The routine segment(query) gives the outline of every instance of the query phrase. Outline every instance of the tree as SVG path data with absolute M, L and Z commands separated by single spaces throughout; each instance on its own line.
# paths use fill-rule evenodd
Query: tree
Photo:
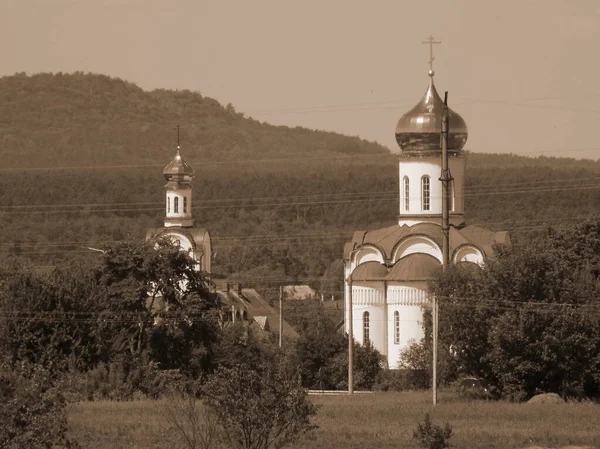
M 550 230 L 545 238 L 523 245 L 496 248 L 496 257 L 482 269 L 453 268 L 433 281 L 432 289 L 440 300 L 440 352 L 450 360 L 451 373 L 443 373 L 446 379 L 459 374 L 473 375 L 485 378 L 491 384 L 497 386 L 502 394 L 517 399 L 525 399 L 539 392 L 555 392 L 565 396 L 596 396 L 600 394 L 600 324 L 597 319 L 598 309 L 597 299 L 600 293 L 600 259 L 597 252 L 600 248 L 600 220 L 585 222 L 564 230 Z M 430 335 L 430 327 L 425 331 Z
M 242 449 L 255 449 L 282 448 L 296 441 L 299 436 L 315 427 L 310 421 L 310 417 L 316 414 L 316 406 L 309 401 L 306 392 L 297 382 L 293 375 L 275 366 L 270 369 L 265 369 L 262 373 L 243 365 L 230 368 L 220 368 L 211 376 L 203 388 L 205 404 L 215 411 L 223 428 L 223 433 L 235 447 Z
M 57 269 L 45 274 L 37 272 L 32 266 L 18 264 L 5 267 L 2 271 L 0 289 L 0 311 L 4 317 L 11 318 L 0 320 L 0 352 L 7 355 L 10 363 L 14 365 L 23 362 L 41 365 L 53 372 L 71 370 L 84 371 L 93 367 L 105 358 L 102 341 L 95 322 L 99 311 L 101 294 L 91 273 L 83 269 L 75 269 L 71 271 Z
M 160 368 L 188 368 L 194 371 L 207 369 L 212 357 L 212 346 L 216 338 L 213 313 L 218 304 L 217 296 L 210 293 L 210 282 L 205 272 L 198 271 L 196 262 L 183 252 L 169 239 L 159 239 L 154 242 L 126 242 L 106 249 L 100 271 L 100 282 L 106 289 L 106 312 L 108 319 L 104 327 L 104 333 L 111 336 L 111 353 L 124 355 L 128 358 L 139 358 L 144 351 L 149 351 L 153 359 L 158 362 Z
M 70 448 L 75 449 L 79 447 L 77 443 L 67 438 L 67 419 L 64 399 L 54 386 L 51 373 L 39 366 L 24 364 L 20 364 L 15 370 L 5 365 L 0 366 L 0 434 L 0 447 L 10 449 L 30 448 L 35 449 L 58 448 Z

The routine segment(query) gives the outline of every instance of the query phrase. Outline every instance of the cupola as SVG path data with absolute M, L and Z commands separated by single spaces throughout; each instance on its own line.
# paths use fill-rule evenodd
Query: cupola
M 429 155 L 441 152 L 440 137 L 444 104 L 437 91 L 434 84 L 434 70 L 429 70 L 430 81 L 424 96 L 413 108 L 402 116 L 397 123 L 395 135 L 403 155 Z M 448 148 L 449 153 L 456 154 L 463 148 L 467 140 L 468 135 L 466 123 L 460 115 L 449 108 L 449 125 Z

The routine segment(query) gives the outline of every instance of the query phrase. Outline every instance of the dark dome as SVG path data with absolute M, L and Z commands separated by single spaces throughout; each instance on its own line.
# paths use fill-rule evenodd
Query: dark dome
M 440 141 L 444 103 L 438 94 L 433 82 L 433 72 L 429 72 L 430 84 L 424 96 L 419 103 L 401 117 L 397 123 L 395 135 L 403 154 L 417 154 L 441 151 Z M 448 152 L 458 153 L 465 145 L 468 134 L 466 123 L 461 116 L 449 108 L 448 111 L 449 123 Z
M 163 174 L 168 181 L 173 177 L 194 176 L 194 171 L 192 167 L 181 157 L 180 152 L 178 147 L 176 155 L 172 161 L 167 165 L 163 171 Z

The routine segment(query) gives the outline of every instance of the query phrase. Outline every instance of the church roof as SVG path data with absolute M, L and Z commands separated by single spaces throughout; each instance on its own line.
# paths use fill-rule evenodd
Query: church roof
M 351 251 L 363 246 L 374 246 L 380 250 L 387 261 L 392 259 L 394 250 L 401 241 L 409 237 L 421 235 L 427 237 L 433 241 L 441 248 L 442 244 L 442 230 L 440 225 L 435 223 L 420 223 L 410 226 L 406 225 L 400 226 L 396 225 L 372 231 L 358 231 L 354 233 L 352 241 L 345 244 L 344 249 L 344 259 L 349 259 Z M 505 244 L 510 243 L 507 231 L 497 232 L 476 226 L 470 225 L 462 228 L 450 227 L 450 245 L 451 253 L 461 245 L 472 245 L 480 249 L 485 257 L 493 257 L 493 244 Z
M 385 280 L 388 274 L 388 270 L 386 266 L 379 263 L 375 261 L 370 261 L 359 265 L 355 268 L 351 275 L 352 281 L 376 281 Z
M 395 263 L 391 268 L 386 278 L 389 281 L 425 281 L 431 279 L 436 272 L 440 269 L 441 265 L 438 259 L 428 254 L 420 253 L 415 253 L 402 258 Z
M 441 152 L 440 136 L 444 106 L 444 101 L 440 98 L 433 81 L 434 72 L 429 71 L 430 80 L 428 88 L 422 99 L 409 111 L 400 118 L 397 124 L 395 134 L 397 142 L 402 150 L 402 154 L 412 155 L 437 153 Z M 448 151 L 455 153 L 459 152 L 464 146 L 468 135 L 466 123 L 459 114 L 448 108 Z
M 170 163 L 165 167 L 163 171 L 163 175 L 169 180 L 174 176 L 194 176 L 194 171 L 192 167 L 186 162 L 180 154 L 179 146 L 176 155 Z

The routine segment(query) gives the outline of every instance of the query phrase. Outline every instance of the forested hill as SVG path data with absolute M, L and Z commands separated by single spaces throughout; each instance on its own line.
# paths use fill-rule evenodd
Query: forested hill
M 355 230 L 375 229 L 395 223 L 398 212 L 398 161 L 385 146 L 333 133 L 264 124 L 237 114 L 232 106 L 222 107 L 217 101 L 189 91 L 143 90 L 133 84 L 104 76 L 79 74 L 14 75 L 0 80 L 0 258 L 9 253 L 31 258 L 39 265 L 58 264 L 79 259 L 90 261 L 99 253 L 85 249 L 131 238 L 144 238 L 147 228 L 160 226 L 165 213 L 162 169 L 174 155 L 176 124 L 181 124 L 183 155 L 197 172 L 193 182 L 193 210 L 197 225 L 211 229 L 216 256 L 213 267 L 219 273 L 257 285 L 265 279 L 317 283 L 315 279 L 337 279 L 335 284 L 326 284 L 330 294 L 340 294 L 342 247 Z M 466 154 L 465 206 L 467 222 L 510 232 L 515 240 L 546 231 L 549 226 L 568 225 L 600 212 L 600 162 L 561 158 L 502 155 Z
M 71 74 L 52 74 L 44 73 L 31 76 L 21 74 L 0 78 L 0 141 L 3 167 L 46 167 L 84 165 L 147 164 L 164 163 L 171 156 L 175 143 L 175 125 L 180 124 L 182 128 L 182 141 L 186 157 L 192 163 L 204 160 L 225 160 L 363 153 L 384 153 L 389 151 L 380 145 L 330 132 L 267 125 L 237 113 L 232 105 L 223 106 L 217 101 L 197 92 L 164 90 L 145 91 L 130 82 L 101 75 L 77 73 Z

